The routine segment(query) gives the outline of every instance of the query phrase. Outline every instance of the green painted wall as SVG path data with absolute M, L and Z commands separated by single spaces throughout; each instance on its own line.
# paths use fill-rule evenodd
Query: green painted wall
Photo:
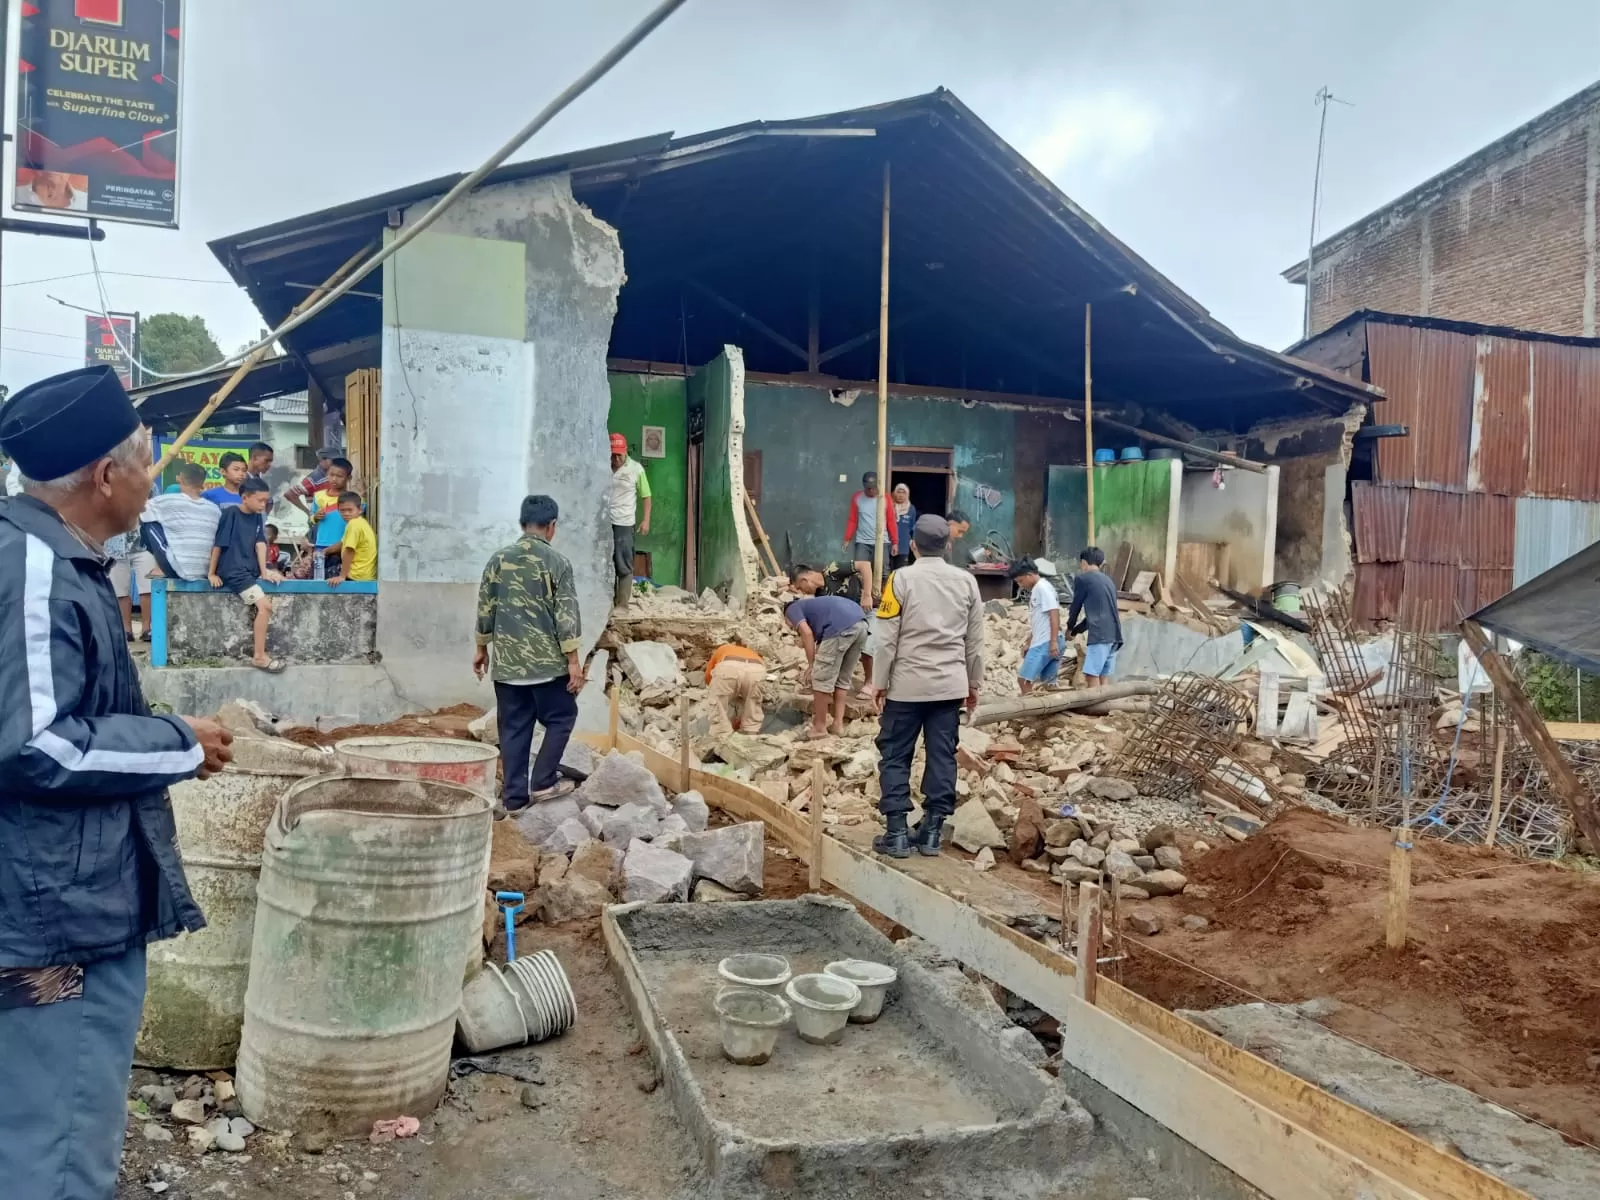
M 1112 562 L 1124 541 L 1133 546 L 1132 570 L 1168 571 L 1168 560 L 1176 550 L 1172 514 L 1174 480 L 1180 467 L 1171 459 L 1095 468 L 1096 542 Z M 1045 552 L 1064 573 L 1074 568 L 1087 534 L 1087 469 L 1081 466 L 1051 466 L 1047 476 Z
M 864 391 L 847 406 L 834 401 L 827 389 L 749 382 L 746 386 L 746 451 L 761 451 L 763 472 L 761 520 L 782 562 L 789 536 L 796 562 L 823 562 L 840 557 L 849 501 L 863 472 L 876 467 L 876 397 Z M 957 483 L 955 505 L 973 517 L 973 530 L 957 549 L 959 562 L 989 529 L 1011 542 L 1015 537 L 1015 412 L 979 405 L 968 408 L 957 402 L 932 398 L 892 397 L 887 407 L 890 446 L 916 446 L 952 449 Z
M 699 587 L 710 587 L 726 598 L 741 569 L 739 542 L 734 517 L 735 505 L 743 502 L 734 494 L 730 469 L 729 442 L 731 432 L 733 372 L 726 353 L 695 372 L 689 382 L 689 406 L 704 410 L 704 443 L 701 470 L 701 503 L 697 565 Z
M 687 383 L 683 378 L 615 373 L 609 375 L 611 403 L 607 430 L 623 434 L 628 439 L 631 455 L 644 465 L 653 495 L 650 534 L 636 538 L 636 549 L 651 554 L 652 581 L 658 586 L 682 584 L 687 523 Z M 664 427 L 666 457 L 656 458 L 642 456 L 642 430 L 646 426 Z

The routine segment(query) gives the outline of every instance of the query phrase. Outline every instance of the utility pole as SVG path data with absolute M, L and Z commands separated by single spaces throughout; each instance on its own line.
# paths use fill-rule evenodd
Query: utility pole
M 1303 326 L 1303 337 L 1309 337 L 1312 332 L 1313 288 L 1313 269 L 1319 215 L 1321 180 L 1324 159 L 1328 109 L 1329 102 L 1335 102 L 1349 106 L 1353 105 L 1333 95 L 1325 84 L 1315 95 L 1314 101 L 1320 110 L 1318 139 L 1307 255 L 1305 269 L 1305 288 Z

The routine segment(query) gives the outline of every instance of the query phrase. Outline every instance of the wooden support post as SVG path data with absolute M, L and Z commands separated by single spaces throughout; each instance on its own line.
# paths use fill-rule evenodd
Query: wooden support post
M 245 358 L 219 389 L 150 468 L 149 476 L 152 481 L 158 479 L 177 454 L 202 428 L 216 410 L 237 388 L 266 354 L 268 347 L 263 346 Z M 351 271 L 366 260 L 369 255 L 369 247 L 364 247 L 342 265 L 318 288 L 307 295 L 290 313 L 291 319 L 316 303 Z
M 820 373 L 820 287 L 815 230 L 812 230 L 808 255 L 808 305 L 807 373 L 814 375 Z
M 1101 924 L 1100 920 L 1101 888 L 1094 882 L 1085 882 L 1080 887 L 1077 915 L 1076 978 L 1080 998 L 1091 1005 L 1095 1003 L 1097 977 L 1101 943 Z
M 890 487 L 887 444 L 888 352 L 890 246 L 890 165 L 886 160 L 883 166 L 883 188 L 881 222 L 881 258 L 876 468 L 878 480 L 877 526 L 874 556 L 873 597 L 882 586 L 886 540 L 887 497 Z
M 307 403 L 308 414 L 307 425 L 307 436 L 313 453 L 326 446 L 325 433 L 325 424 L 326 402 L 321 388 L 314 378 L 310 377 L 308 371 Z
M 679 740 L 680 792 L 690 790 L 691 752 L 690 747 L 689 720 L 690 706 L 688 694 L 682 694 L 679 703 Z
M 819 894 L 823 886 L 824 800 L 827 778 L 827 768 L 820 756 L 813 766 L 810 805 L 810 841 L 808 865 L 809 870 L 808 887 L 811 892 Z
M 618 746 L 620 721 L 620 680 L 614 668 L 608 668 L 609 686 L 608 750 L 616 750 Z
M 1411 845 L 1409 831 L 1402 826 L 1393 830 L 1394 840 L 1391 846 L 1389 862 L 1389 885 L 1386 911 L 1385 940 L 1388 950 L 1402 949 L 1406 940 L 1409 906 L 1411 871 Z
M 1091 344 L 1092 320 L 1092 306 L 1086 302 L 1084 317 L 1084 414 L 1087 497 L 1087 546 L 1096 545 L 1094 450 L 1092 396 Z
M 1492 801 L 1484 845 L 1491 847 L 1495 845 L 1502 816 L 1502 796 L 1504 772 L 1505 740 L 1505 728 L 1502 720 L 1496 722 L 1496 740 L 1492 784 Z
M 1600 817 L 1593 800 L 1550 735 L 1542 719 L 1534 709 L 1506 661 L 1493 647 L 1485 630 L 1475 622 L 1468 620 L 1461 624 L 1463 636 L 1482 664 L 1501 702 L 1506 704 L 1524 737 L 1544 767 L 1553 788 L 1572 813 L 1577 827 L 1594 846 L 1600 846 Z

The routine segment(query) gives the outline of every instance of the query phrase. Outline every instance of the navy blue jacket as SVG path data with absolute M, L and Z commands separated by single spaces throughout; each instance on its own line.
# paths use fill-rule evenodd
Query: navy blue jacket
M 151 716 L 128 649 L 105 562 L 84 547 L 50 507 L 26 495 L 0 501 L 0 967 L 90 963 L 205 924 L 184 878 L 166 786 L 196 774 L 204 754 L 188 726 L 176 717 Z

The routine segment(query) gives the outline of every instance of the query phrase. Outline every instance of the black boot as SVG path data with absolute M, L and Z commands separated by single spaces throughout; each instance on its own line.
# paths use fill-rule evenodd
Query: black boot
M 940 852 L 942 826 L 945 820 L 941 815 L 926 814 L 910 832 L 909 836 L 912 846 L 923 856 L 937 856 Z
M 912 850 L 911 839 L 904 814 L 891 814 L 886 817 L 887 827 L 885 832 L 873 839 L 872 847 L 875 852 L 893 858 L 902 859 L 910 857 Z

